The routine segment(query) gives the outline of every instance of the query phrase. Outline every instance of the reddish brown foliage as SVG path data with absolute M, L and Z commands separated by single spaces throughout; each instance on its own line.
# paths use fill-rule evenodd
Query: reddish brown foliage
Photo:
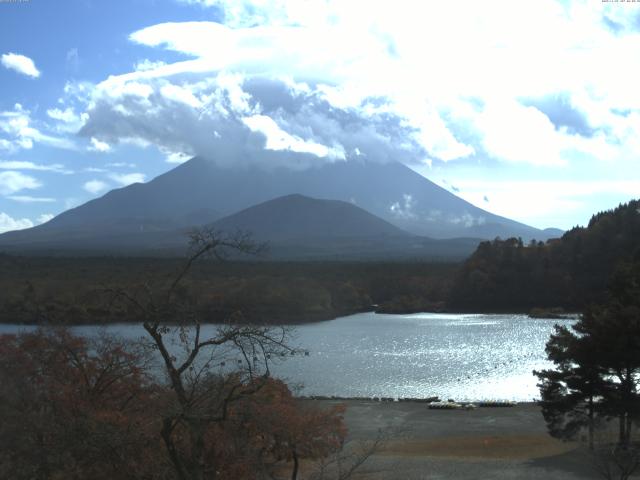
M 240 477 L 237 467 L 232 470 L 223 469 L 220 477 L 225 479 L 244 478 L 255 478 L 256 474 L 263 471 L 273 475 L 277 471 L 289 471 L 297 468 L 298 460 L 324 458 L 341 449 L 347 432 L 343 422 L 344 406 L 338 406 L 328 410 L 321 410 L 294 398 L 286 384 L 279 380 L 269 379 L 263 384 L 258 392 L 236 403 L 231 409 L 228 419 L 223 426 L 225 433 L 224 438 L 226 447 L 222 452 L 221 464 L 231 466 L 235 463 L 230 458 L 244 458 L 242 465 L 251 471 Z
M 90 342 L 62 329 L 49 332 L 39 331 L 18 336 L 6 335 L 0 337 L 0 381 L 3 386 L 0 395 L 0 478 L 162 478 L 162 468 L 154 433 L 156 420 L 148 408 L 159 393 L 147 380 L 141 367 L 141 357 L 127 349 L 123 343 L 107 337 Z
M 0 337 L 0 478 L 31 479 L 149 479 L 178 478 L 161 435 L 163 423 L 167 418 L 172 419 L 171 439 L 178 455 L 188 459 L 193 447 L 193 431 L 202 429 L 204 441 L 204 478 L 238 480 L 259 478 L 265 474 L 277 479 L 276 472 L 289 479 L 301 459 L 313 459 L 325 457 L 341 448 L 346 433 L 343 421 L 343 407 L 322 411 L 306 406 L 294 398 L 284 382 L 262 377 L 243 383 L 238 376 L 213 378 L 198 385 L 207 396 L 190 405 L 191 410 L 178 410 L 170 388 L 156 383 L 145 372 L 145 357 L 126 344 L 106 336 L 93 340 L 77 337 L 62 329 Z M 218 413 L 218 400 L 214 397 L 227 398 L 231 389 L 236 393 L 224 416 L 209 416 Z

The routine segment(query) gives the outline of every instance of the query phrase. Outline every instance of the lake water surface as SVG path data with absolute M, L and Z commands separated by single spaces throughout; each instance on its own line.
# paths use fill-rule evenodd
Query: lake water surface
M 570 326 L 572 320 L 531 319 L 523 315 L 443 314 L 382 315 L 371 313 L 362 313 L 329 321 L 295 327 L 293 345 L 309 351 L 309 355 L 292 357 L 273 366 L 272 373 L 301 388 L 299 394 L 371 397 L 424 397 L 437 396 L 459 400 L 504 400 L 529 401 L 539 397 L 533 370 L 549 367 L 543 349 L 556 323 Z M 129 338 L 138 338 L 146 334 L 140 325 L 119 324 L 107 327 L 107 331 Z M 99 331 L 98 327 L 74 327 L 77 334 L 92 335 Z M 15 325 L 0 325 L 0 333 L 15 332 L 25 328 Z

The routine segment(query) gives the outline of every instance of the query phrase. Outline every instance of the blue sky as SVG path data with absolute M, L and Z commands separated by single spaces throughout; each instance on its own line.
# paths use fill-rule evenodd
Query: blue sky
M 30 0 L 0 3 L 0 232 L 35 225 L 67 209 L 135 181 L 147 181 L 196 154 L 210 156 L 223 163 L 254 161 L 249 152 L 256 148 L 310 152 L 317 163 L 347 161 L 362 157 L 375 161 L 399 160 L 443 187 L 485 209 L 539 227 L 584 225 L 592 214 L 640 195 L 640 3 L 542 0 L 534 2 L 483 1 L 366 3 L 344 0 L 197 0 L 63 1 Z

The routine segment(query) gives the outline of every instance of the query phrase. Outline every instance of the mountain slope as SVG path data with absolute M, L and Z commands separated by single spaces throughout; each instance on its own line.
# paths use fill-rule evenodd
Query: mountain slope
M 379 237 L 390 236 L 405 237 L 409 234 L 360 208 L 344 201 L 313 199 L 302 195 L 294 194 L 277 198 L 246 209 L 217 221 L 212 224 L 215 229 L 225 231 L 243 230 L 251 232 L 255 238 L 268 241 L 290 241 L 298 239 L 331 237 Z
M 251 233 L 256 242 L 268 242 L 268 258 L 275 260 L 344 260 L 405 259 L 415 258 L 435 260 L 462 260 L 472 253 L 481 240 L 470 238 L 436 240 L 412 235 L 348 202 L 315 199 L 295 194 L 281 197 L 250 207 L 207 225 L 215 230 L 232 233 L 238 230 Z M 146 223 L 143 228 L 130 230 L 113 228 L 112 222 L 101 230 L 101 226 L 77 228 L 73 226 L 46 230 L 10 232 L 0 237 L 0 251 L 23 253 L 90 255 L 108 253 L 136 255 L 182 255 L 187 247 L 188 228 L 162 230 L 151 228 Z M 133 224 L 125 222 L 116 222 L 120 226 Z
M 400 163 L 377 164 L 353 161 L 330 163 L 302 170 L 279 168 L 240 167 L 224 168 L 202 158 L 194 158 L 145 184 L 136 184 L 115 190 L 59 215 L 47 223 L 33 228 L 0 234 L 0 249 L 6 251 L 37 251 L 41 253 L 124 253 L 139 254 L 182 253 L 186 244 L 186 232 L 190 227 L 209 224 L 247 209 L 242 215 L 226 219 L 215 228 L 251 230 L 274 242 L 272 253 L 277 258 L 375 258 L 394 257 L 462 258 L 472 252 L 480 239 L 517 236 L 527 241 L 532 238 L 547 239 L 555 231 L 542 231 L 484 211 L 453 195 Z M 249 207 L 294 193 L 318 199 L 305 202 L 295 196 L 260 208 L 271 210 L 271 217 Z M 345 232 L 355 230 L 369 233 L 355 237 Z M 342 202 L 324 204 L 319 210 L 320 200 Z M 399 229 L 414 235 L 400 234 Z M 373 224 L 379 229 L 373 235 Z M 290 217 L 290 223 L 280 221 Z M 313 223 L 314 214 L 320 219 Z M 360 215 L 354 213 L 359 206 Z
M 469 237 L 486 238 L 520 236 L 527 240 L 533 238 L 545 240 L 555 233 L 543 231 L 490 213 L 474 206 L 450 193 L 402 164 L 394 162 L 383 164 L 352 161 L 331 163 L 302 170 L 253 167 L 224 168 L 202 158 L 194 158 L 145 184 L 136 184 L 109 192 L 104 196 L 62 213 L 46 224 L 29 230 L 29 236 L 46 235 L 54 230 L 89 229 L 93 231 L 128 232 L 139 230 L 166 230 L 194 224 L 204 224 L 270 199 L 295 193 L 321 199 L 340 200 L 354 204 L 410 233 L 437 238 Z

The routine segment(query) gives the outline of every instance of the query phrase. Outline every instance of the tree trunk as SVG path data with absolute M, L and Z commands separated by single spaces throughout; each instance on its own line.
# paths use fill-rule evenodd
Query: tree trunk
M 589 450 L 593 451 L 594 447 L 594 413 L 593 396 L 589 396 L 589 411 L 588 415 L 589 419 L 588 430 L 588 446 Z
M 294 464 L 294 467 L 292 473 L 291 480 L 297 480 L 297 476 L 299 467 L 299 459 L 296 451 L 294 447 L 292 452 Z
M 624 403 L 625 417 L 626 422 L 625 425 L 625 446 L 630 446 L 631 431 L 632 415 L 632 392 L 634 380 L 632 374 L 631 368 L 627 366 L 625 374 L 626 374 L 625 379 L 626 386 L 625 391 L 625 399 Z
M 620 413 L 622 414 L 619 414 L 619 445 L 624 445 L 625 437 L 625 425 L 626 425 L 624 413 Z
M 205 443 L 204 439 L 205 433 L 205 427 L 197 420 L 188 423 L 190 432 L 191 448 L 191 480 L 204 480 L 206 466 L 204 459 Z M 209 478 L 214 479 L 215 477 L 215 469 L 212 468 Z
M 161 431 L 161 435 L 165 444 L 170 459 L 176 471 L 177 475 L 180 480 L 187 480 L 187 476 L 179 454 L 173 441 L 172 434 L 171 419 L 163 419 L 163 427 Z

